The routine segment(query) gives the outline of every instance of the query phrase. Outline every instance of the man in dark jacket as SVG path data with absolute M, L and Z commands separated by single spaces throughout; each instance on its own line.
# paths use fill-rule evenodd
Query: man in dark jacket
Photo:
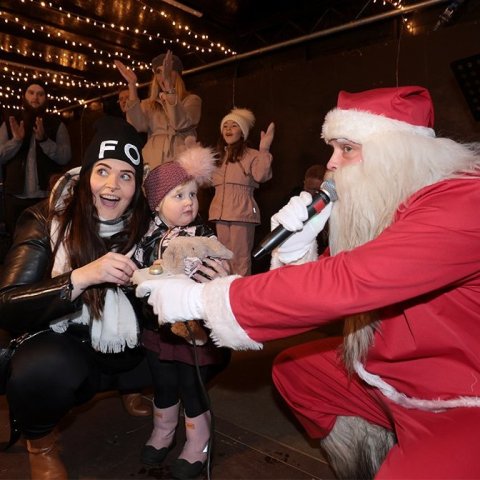
M 0 163 L 3 175 L 5 196 L 5 222 L 8 233 L 13 233 L 16 220 L 22 211 L 48 195 L 49 185 L 52 175 L 62 172 L 62 166 L 66 165 L 71 159 L 71 148 L 69 135 L 66 127 L 57 116 L 47 114 L 47 95 L 44 84 L 36 80 L 29 84 L 25 90 L 22 108 L 17 115 L 5 115 L 5 119 L 0 128 Z

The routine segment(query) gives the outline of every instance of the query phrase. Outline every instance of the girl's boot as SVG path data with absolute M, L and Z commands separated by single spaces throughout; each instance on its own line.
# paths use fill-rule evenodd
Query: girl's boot
M 144 464 L 155 466 L 161 464 L 171 449 L 174 445 L 176 426 L 177 428 L 180 403 L 179 401 L 177 404 L 170 407 L 160 409 L 154 406 L 153 411 L 153 421 L 154 427 L 151 435 L 142 450 L 141 455 L 141 459 Z
M 175 479 L 185 480 L 195 478 L 202 472 L 207 460 L 210 435 L 211 417 L 210 411 L 207 411 L 202 414 L 194 418 L 190 418 L 185 415 L 186 438 L 186 442 L 181 453 L 177 459 L 173 464 L 171 469 L 172 475 Z

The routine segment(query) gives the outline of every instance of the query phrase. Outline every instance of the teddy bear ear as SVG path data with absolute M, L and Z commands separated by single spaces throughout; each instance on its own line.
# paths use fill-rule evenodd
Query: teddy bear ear
M 233 252 L 232 252 L 223 245 L 217 238 L 213 237 L 209 237 L 209 246 L 211 251 L 210 255 L 218 258 L 227 259 L 227 260 L 233 258 Z
M 234 255 L 232 251 L 231 251 L 227 248 L 221 244 L 222 246 L 222 253 L 221 258 L 227 260 L 228 260 L 232 259 Z

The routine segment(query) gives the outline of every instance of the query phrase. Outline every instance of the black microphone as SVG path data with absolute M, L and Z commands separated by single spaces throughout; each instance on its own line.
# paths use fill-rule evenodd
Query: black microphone
M 453 0 L 455 1 L 451 2 L 441 15 L 440 15 L 436 24 L 434 28 L 434 32 L 435 31 L 449 22 L 456 11 L 464 2 L 466 0 Z
M 325 180 L 321 185 L 319 193 L 314 197 L 311 204 L 307 206 L 308 217 L 304 224 L 324 209 L 326 205 L 337 200 L 337 195 L 334 183 L 332 180 Z M 262 258 L 264 256 L 280 245 L 296 232 L 289 231 L 281 225 L 278 225 L 274 230 L 270 232 L 254 250 L 252 254 L 254 259 Z

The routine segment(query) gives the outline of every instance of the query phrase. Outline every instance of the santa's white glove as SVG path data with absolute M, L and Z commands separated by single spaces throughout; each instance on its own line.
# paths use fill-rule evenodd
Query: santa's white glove
M 288 230 L 296 233 L 290 236 L 285 242 L 275 249 L 272 255 L 276 255 L 282 264 L 287 264 L 292 263 L 304 257 L 312 248 L 316 248 L 316 237 L 323 229 L 331 213 L 332 207 L 332 203 L 327 204 L 323 210 L 304 224 L 308 217 L 308 213 L 307 206 L 311 204 L 312 200 L 311 194 L 304 191 L 298 196 L 292 197 L 286 205 L 271 217 L 271 230 L 281 225 Z
M 159 324 L 171 323 L 196 319 L 203 319 L 205 315 L 202 297 L 203 288 L 205 284 L 196 282 L 183 274 L 178 275 L 166 276 L 160 276 L 158 279 L 145 281 L 139 284 L 136 289 L 136 296 L 141 298 L 149 295 L 147 302 L 153 307 L 154 312 L 158 317 Z

